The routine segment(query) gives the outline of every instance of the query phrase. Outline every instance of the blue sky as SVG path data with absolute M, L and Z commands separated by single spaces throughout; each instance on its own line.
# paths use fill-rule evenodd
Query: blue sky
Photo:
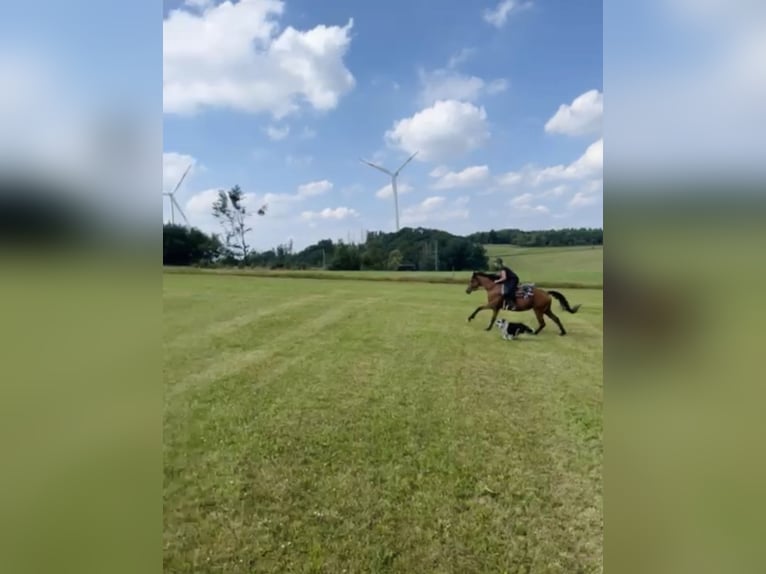
M 164 189 L 172 187 L 188 163 L 194 166 L 176 195 L 191 223 L 211 232 L 218 230 L 209 208 L 216 189 L 240 184 L 254 207 L 269 203 L 268 216 L 253 221 L 252 243 L 261 250 L 292 238 L 297 248 L 326 237 L 358 240 L 362 230 L 394 230 L 394 206 L 385 175 L 358 162 L 361 156 L 393 169 L 417 149 L 420 153 L 403 171 L 399 181 L 401 225 L 435 227 L 458 233 L 502 227 L 543 228 L 602 225 L 602 10 L 600 1 L 466 2 L 462 1 L 369 3 L 338 0 L 332 2 L 247 0 L 220 5 L 202 0 L 164 3 Z M 164 221 L 169 218 L 168 200 L 163 200 Z

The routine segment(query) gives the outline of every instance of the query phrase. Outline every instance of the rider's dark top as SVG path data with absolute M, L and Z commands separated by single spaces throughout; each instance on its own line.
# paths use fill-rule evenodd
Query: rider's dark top
M 502 265 L 501 270 L 505 271 L 506 280 L 502 283 L 509 283 L 515 280 L 518 281 L 518 278 L 514 272 L 510 270 L 507 266 L 503 266 Z

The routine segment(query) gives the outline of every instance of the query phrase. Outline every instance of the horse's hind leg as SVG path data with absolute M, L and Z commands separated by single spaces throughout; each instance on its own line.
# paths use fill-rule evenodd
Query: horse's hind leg
M 534 311 L 538 321 L 539 325 L 537 329 L 535 330 L 533 334 L 536 335 L 540 333 L 543 329 L 545 327 L 545 323 L 542 310 L 535 308 Z
M 552 319 L 558 326 L 560 330 L 560 335 L 566 335 L 566 331 L 563 326 L 560 320 L 552 311 L 549 306 L 548 310 L 545 311 L 545 315 L 546 315 Z

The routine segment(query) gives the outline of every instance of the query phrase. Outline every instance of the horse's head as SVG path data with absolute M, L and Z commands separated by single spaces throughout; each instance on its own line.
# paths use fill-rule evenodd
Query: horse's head
M 480 287 L 480 284 L 477 277 L 477 273 L 474 271 L 472 275 L 468 285 L 466 289 L 466 293 L 469 294 Z

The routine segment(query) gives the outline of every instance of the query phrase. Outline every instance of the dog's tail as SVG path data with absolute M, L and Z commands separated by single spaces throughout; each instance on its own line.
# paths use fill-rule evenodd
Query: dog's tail
M 530 327 L 525 324 L 522 324 L 522 331 L 526 333 L 532 333 L 534 332 Z
M 564 295 L 559 292 L 551 289 L 548 293 L 559 301 L 560 304 L 563 309 L 573 314 L 577 312 L 582 305 L 578 304 L 573 307 L 570 306 L 567 300 Z

